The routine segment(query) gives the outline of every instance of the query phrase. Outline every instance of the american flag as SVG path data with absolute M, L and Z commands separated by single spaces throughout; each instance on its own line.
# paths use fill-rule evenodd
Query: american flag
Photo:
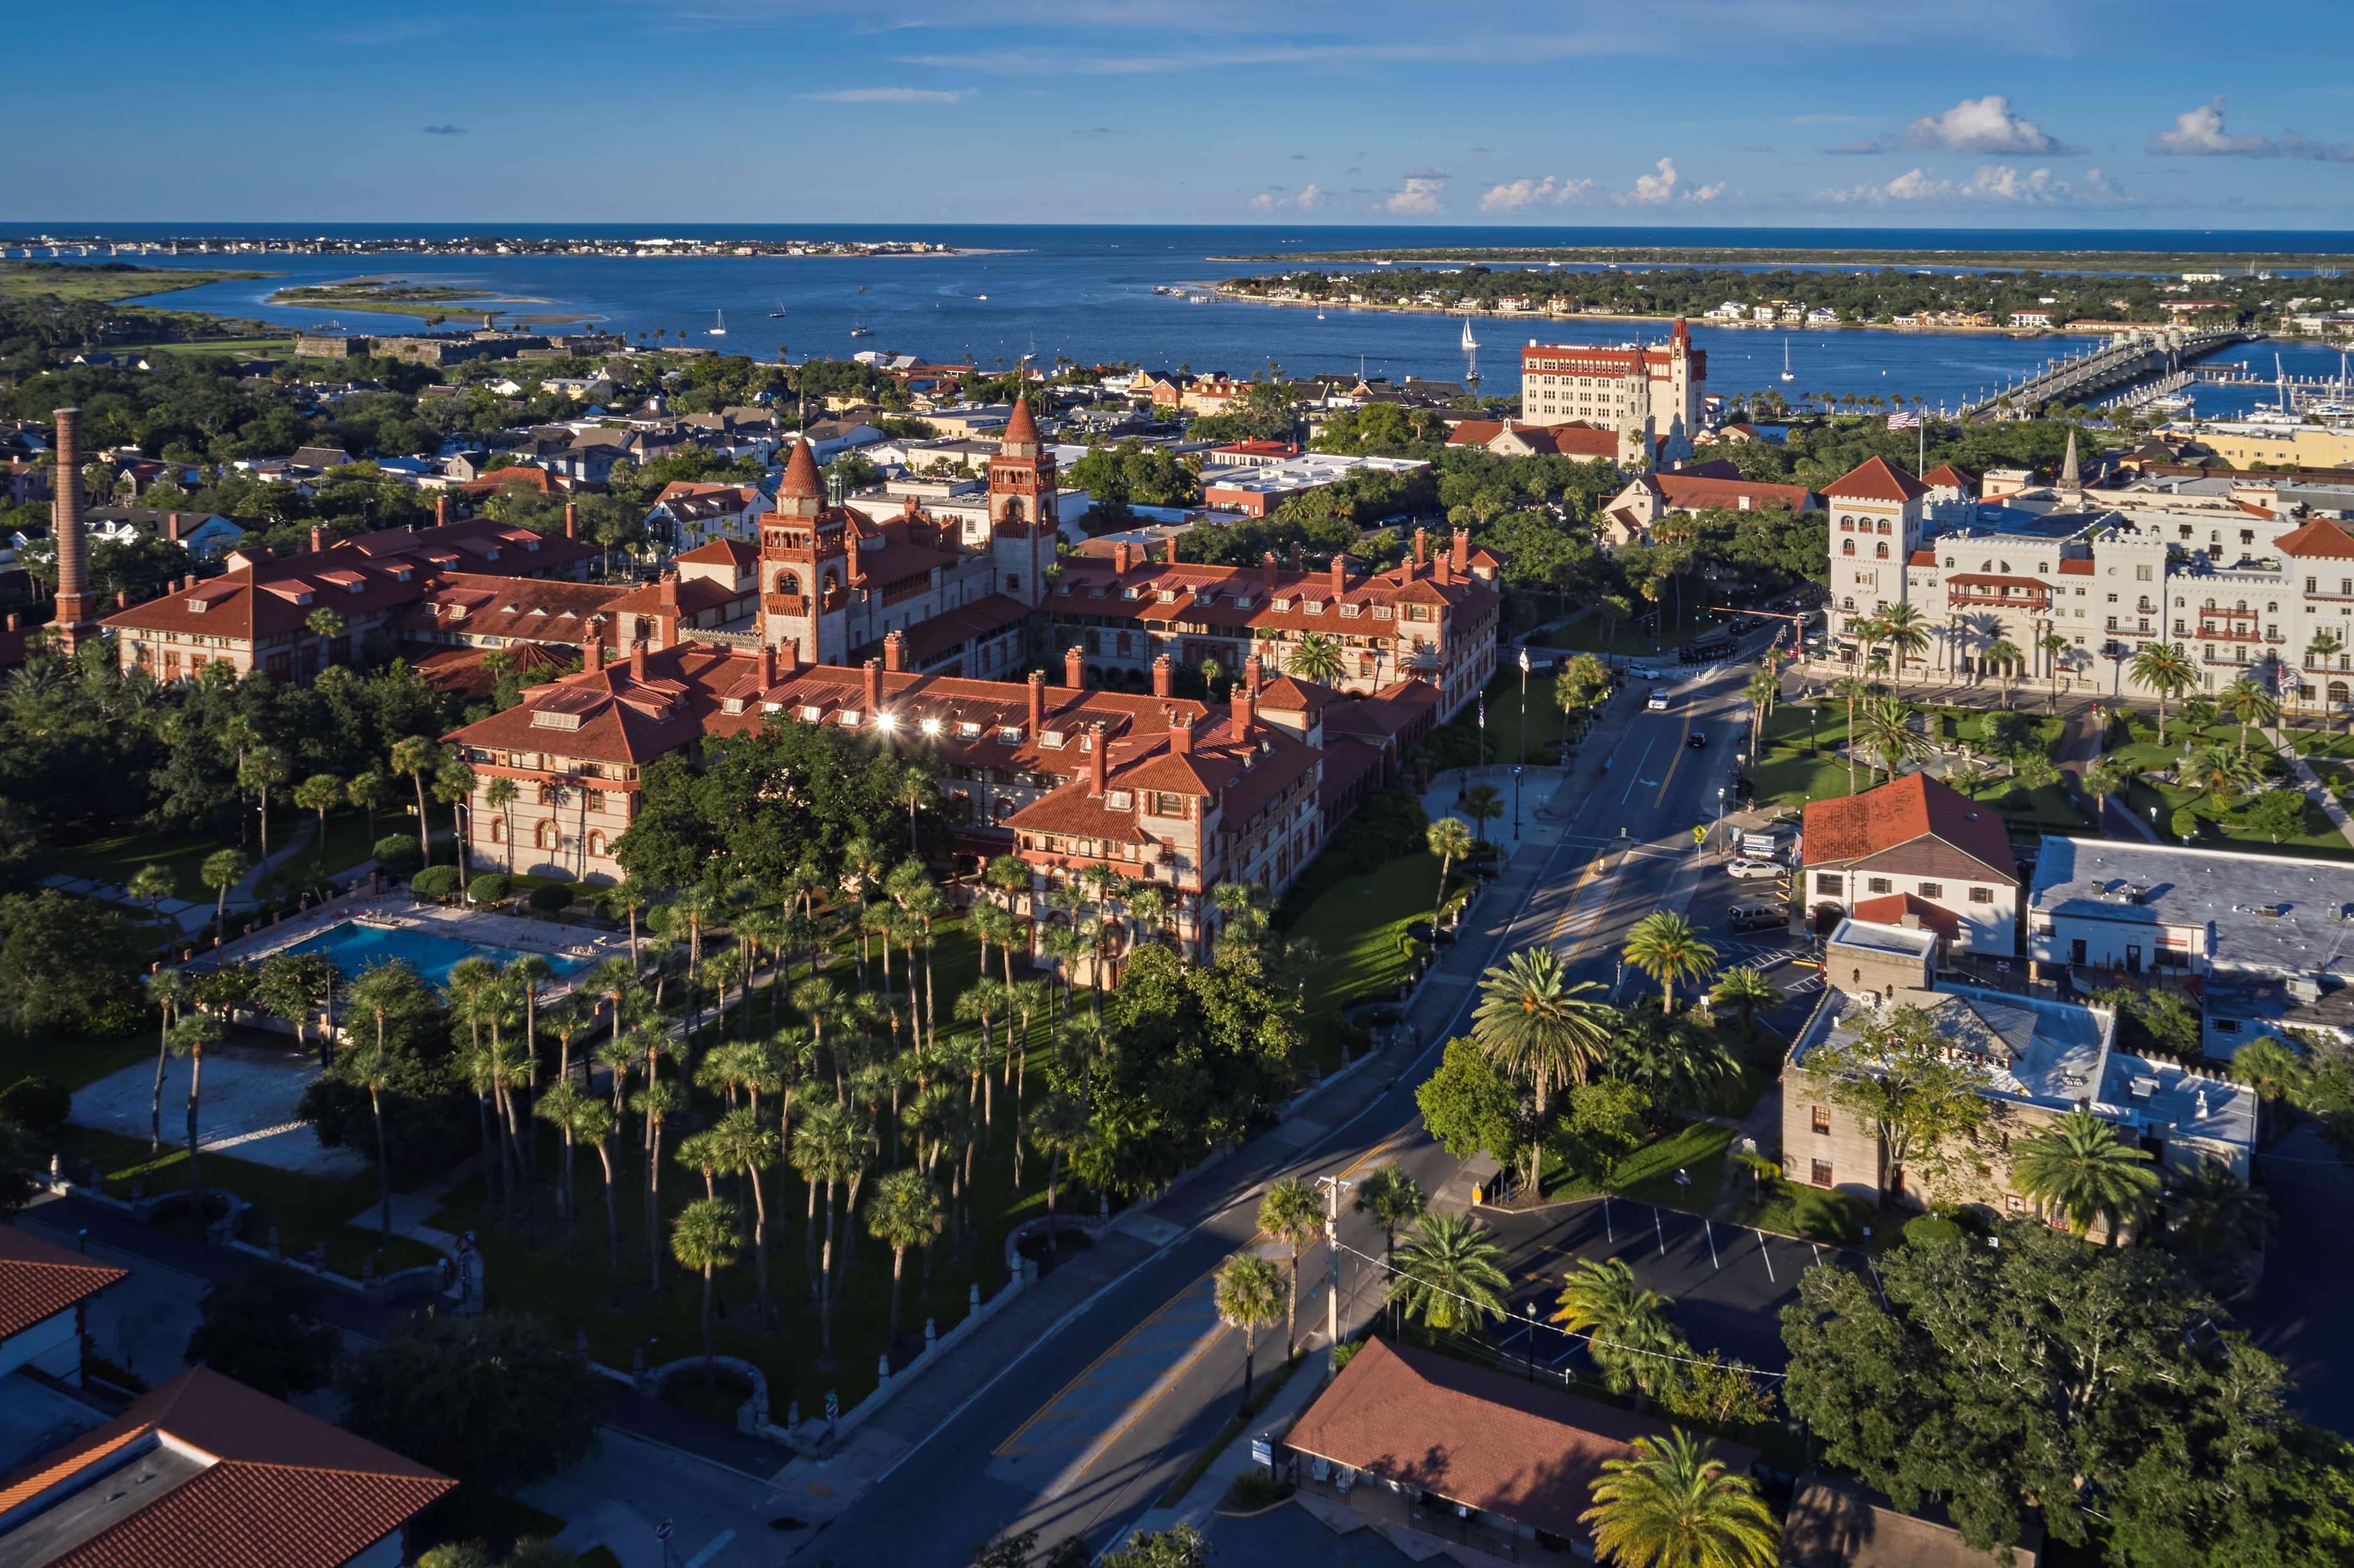
M 1908 412 L 1889 413 L 1886 419 L 1886 429 L 1891 431 L 1920 428 L 1922 417 L 1916 412 Z

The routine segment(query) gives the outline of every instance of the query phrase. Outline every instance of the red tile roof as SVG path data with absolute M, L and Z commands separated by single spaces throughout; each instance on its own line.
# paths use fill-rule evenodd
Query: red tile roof
M 1950 845 L 1986 866 L 1996 878 L 2017 884 L 2017 868 L 2000 815 L 1924 773 L 1914 772 L 1855 796 L 1809 803 L 1804 814 L 1804 858 L 1808 866 L 1840 864 L 1860 860 L 1923 838 L 1934 838 Z
M 1945 486 L 1957 489 L 1967 493 L 1973 493 L 1978 482 L 1976 477 L 1950 464 L 1941 464 L 1923 476 L 1925 482 L 1933 486 Z
M 1036 446 L 1040 438 L 1026 399 L 1026 396 L 1017 397 L 1002 438 L 1002 443 L 1008 446 L 1024 443 Z
M 96 1294 L 126 1277 L 128 1271 L 99 1264 L 80 1254 L 36 1237 L 14 1225 L 0 1224 L 0 1340 L 19 1333 Z
M 1927 487 L 1917 478 L 1875 455 L 1823 488 L 1823 496 L 1904 503 L 1926 494 Z
M 1783 507 L 1795 511 L 1805 510 L 1812 504 L 1813 493 L 1802 485 L 1770 483 L 1668 471 L 1645 476 L 1648 482 L 1670 507 L 1681 509 L 1737 508 L 1744 499 L 1752 508 Z
M 1371 1338 L 1300 1418 L 1283 1441 L 1294 1449 L 1576 1542 L 1591 1542 L 1591 1531 L 1581 1520 L 1606 1460 L 1630 1457 L 1636 1437 L 1664 1438 L 1670 1428 L 1663 1422 L 1528 1383 L 1517 1375 Z M 1744 1474 L 1757 1457 L 1754 1449 L 1718 1441 L 1711 1455 L 1734 1475 Z
M 2096 575 L 2094 563 L 2090 557 L 2066 557 L 2058 562 L 2058 571 L 2061 575 L 2082 576 Z
M 1911 893 L 1887 895 L 1856 903 L 1852 908 L 1853 916 L 1861 921 L 1899 927 L 1907 914 L 1917 917 L 1921 925 L 1952 942 L 1959 940 L 1960 920 L 1956 913 Z
M 822 482 L 808 440 L 795 440 L 787 461 L 778 492 L 779 498 L 822 499 L 823 494 Z
M 2332 520 L 2317 517 L 2279 538 L 2275 546 L 2285 555 L 2302 558 L 2343 559 L 2354 558 L 2354 535 Z
M 1913 567 L 1933 567 L 1936 565 L 1936 557 L 1934 549 L 1924 549 L 1914 551 L 1907 558 L 1907 565 Z
M 42 1568 L 334 1568 L 393 1532 L 457 1484 L 452 1480 L 208 1370 L 197 1367 L 140 1399 L 122 1416 L 0 1480 L 0 1512 L 35 1504 L 108 1462 L 137 1464 L 140 1451 L 160 1441 L 181 1461 L 155 1478 L 156 1491 L 125 1508 L 97 1510 L 90 1520 L 67 1520 Z
M 757 547 L 744 540 L 723 536 L 673 557 L 674 564 L 697 565 L 730 565 L 740 571 L 748 569 L 758 564 L 758 555 Z

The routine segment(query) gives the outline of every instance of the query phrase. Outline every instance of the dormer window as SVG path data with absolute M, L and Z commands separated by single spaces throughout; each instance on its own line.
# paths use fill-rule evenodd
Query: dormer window
M 842 710 L 838 715 L 838 722 L 844 727 L 856 727 L 862 716 L 860 710 L 852 708 Z
M 960 738 L 970 739 L 980 737 L 981 726 L 976 722 L 970 721 L 960 721 L 958 726 L 958 734 Z
M 1345 619 L 1357 619 L 1361 613 L 1361 607 L 1354 603 L 1342 603 L 1338 607 L 1340 615 Z
M 1288 598 L 1278 597 L 1272 600 L 1271 607 L 1277 612 L 1288 612 L 1292 607 L 1292 602 Z
M 1311 615 L 1320 615 L 1324 609 L 1324 601 L 1318 599 L 1310 599 L 1303 601 L 1303 607 L 1305 613 Z
M 1023 730 L 1018 726 L 1006 726 L 999 727 L 997 734 L 1000 743 L 1009 746 L 1019 746 L 1023 739 Z
M 564 730 L 577 730 L 579 726 L 579 715 L 573 713 L 551 710 L 535 710 L 530 720 L 533 726 Z
M 209 602 L 204 599 L 191 598 L 186 601 L 186 607 L 191 612 L 200 614 L 208 612 Z
M 355 596 L 361 594 L 364 590 L 364 584 L 358 580 L 348 584 L 346 588 L 347 594 Z
M 1040 746 L 1049 749 L 1062 749 L 1066 743 L 1066 733 L 1058 730 L 1043 730 L 1040 736 Z
M 803 722 L 817 723 L 822 718 L 822 709 L 814 705 L 804 705 L 799 711 L 799 716 Z
M 1375 620 L 1389 620 L 1394 619 L 1394 613 L 1392 608 L 1388 606 L 1375 606 L 1373 612 Z
M 1254 601 L 1248 594 L 1237 594 L 1235 599 L 1235 605 L 1237 609 L 1246 610 L 1251 608 Z
M 723 700 L 723 712 L 731 715 L 740 715 L 745 710 L 745 704 L 742 698 L 731 695 Z
M 1124 588 L 1121 596 L 1124 599 L 1132 600 L 1139 599 L 1140 595 L 1140 590 L 1133 587 Z
M 1133 809 L 1133 797 L 1131 791 L 1121 789 L 1107 790 L 1106 800 L 1107 809 L 1113 810 L 1126 811 Z

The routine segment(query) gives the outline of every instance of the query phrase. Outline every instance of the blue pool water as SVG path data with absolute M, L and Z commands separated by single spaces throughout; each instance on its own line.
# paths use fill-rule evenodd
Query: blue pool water
M 331 927 L 289 949 L 299 954 L 323 953 L 332 958 L 347 979 L 371 964 L 399 959 L 412 965 L 428 982 L 439 988 L 444 984 L 452 967 L 466 957 L 481 957 L 504 965 L 524 955 L 522 949 L 470 942 L 422 931 L 386 929 L 346 921 Z M 561 976 L 584 967 L 584 959 L 544 953 L 551 967 Z

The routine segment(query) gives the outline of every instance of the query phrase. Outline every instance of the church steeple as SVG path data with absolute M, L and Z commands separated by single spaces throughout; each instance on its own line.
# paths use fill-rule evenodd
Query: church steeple
M 2072 427 L 2069 431 L 2064 459 L 2059 480 L 2059 487 L 2064 490 L 2081 492 L 2083 487 L 2079 461 L 2076 430 Z

